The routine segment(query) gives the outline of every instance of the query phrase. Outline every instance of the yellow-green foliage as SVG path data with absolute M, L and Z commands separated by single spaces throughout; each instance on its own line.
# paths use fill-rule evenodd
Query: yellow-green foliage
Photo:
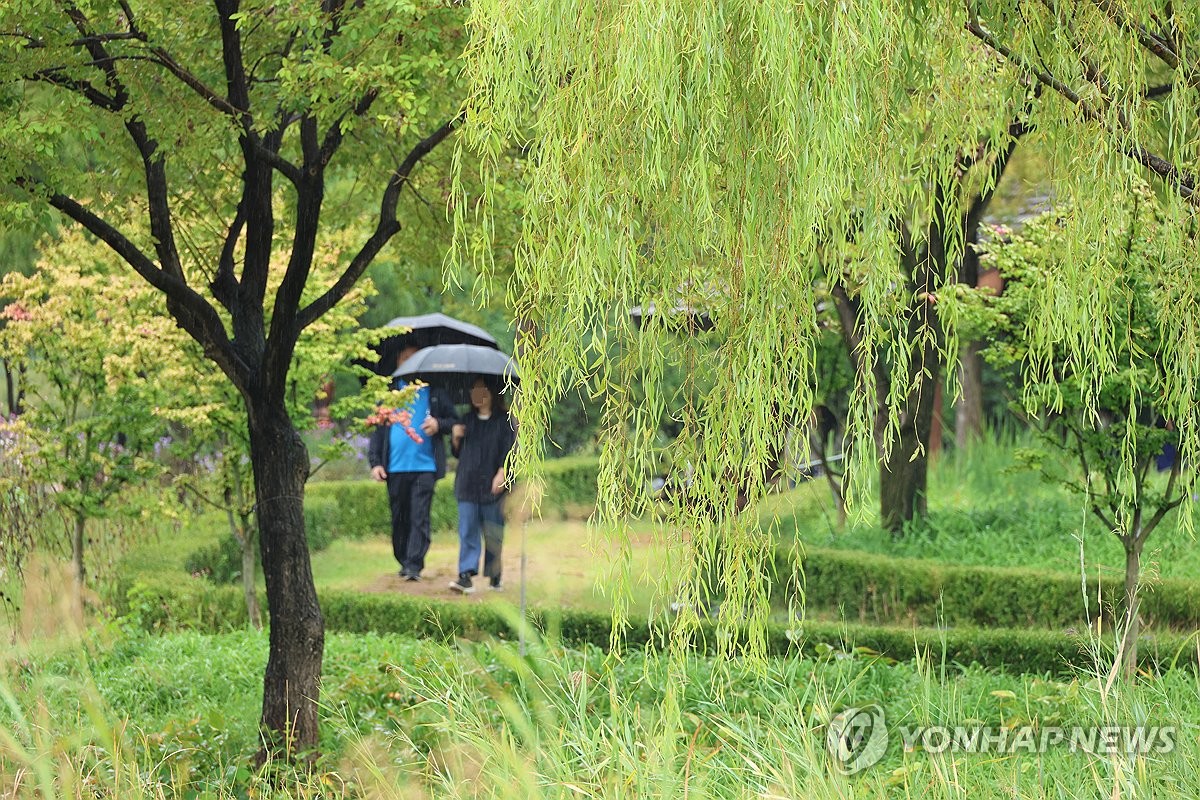
M 961 189 L 987 188 L 987 169 L 960 182 L 963 170 L 988 163 L 1011 141 L 1010 122 L 1021 119 L 1047 152 L 1048 180 L 1079 210 L 1064 235 L 1066 259 L 1041 289 L 1033 334 L 1037 348 L 1068 348 L 1087 369 L 1112 369 L 1110 339 L 1095 334 L 1090 315 L 1108 288 L 1101 265 L 1071 255 L 1114 236 L 1107 224 L 1114 192 L 1129 191 L 1151 152 L 1164 155 L 1162 275 L 1173 285 L 1179 312 L 1165 321 L 1166 404 L 1190 450 L 1200 443 L 1197 256 L 1187 178 L 1198 153 L 1194 46 L 1200 6 L 1142 0 L 1126 4 L 971 2 L 724 0 L 704 3 L 484 0 L 472 4 L 471 85 L 462 145 L 484 154 L 485 178 L 514 146 L 529 152 L 527 222 L 512 284 L 514 304 L 529 333 L 519 344 L 525 389 L 516 406 L 525 443 L 516 472 L 534 474 L 550 407 L 567 386 L 585 383 L 605 404 L 600 509 L 614 519 L 639 509 L 656 420 L 673 413 L 683 425 L 671 461 L 692 467 L 692 502 L 677 504 L 662 533 L 665 541 L 688 541 L 667 583 L 694 585 L 710 563 L 725 563 L 724 586 L 735 600 L 723 622 L 761 622 L 770 539 L 738 511 L 740 496 L 759 497 L 785 418 L 806 419 L 813 401 L 816 300 L 825 284 L 851 285 L 862 303 L 863 357 L 889 353 L 888 431 L 894 431 L 907 386 L 904 340 L 912 299 L 937 304 L 943 285 L 923 286 L 910 298 L 902 276 L 897 226 L 963 215 Z M 875 376 L 860 373 L 851 404 L 850 431 L 859 460 L 872 457 Z M 1175 75 L 1137 34 L 1153 22 L 1184 55 Z M 684 324 L 637 330 L 627 310 L 650 304 Z M 689 379 L 675 391 L 660 391 L 665 362 L 685 364 Z M 943 356 L 949 363 L 957 349 L 955 307 L 946 305 Z M 685 335 L 695 311 L 706 311 L 717 324 L 713 334 Z M 950 224 L 945 243 L 951 265 L 962 252 L 961 230 Z M 487 262 L 488 252 L 464 240 L 459 259 Z M 1176 79 L 1165 102 L 1146 99 L 1147 88 Z M 646 389 L 635 403 L 629 387 L 636 380 Z

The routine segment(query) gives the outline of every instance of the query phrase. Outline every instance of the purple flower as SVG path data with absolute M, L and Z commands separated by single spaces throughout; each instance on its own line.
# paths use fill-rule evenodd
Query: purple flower
M 173 440 L 171 436 L 163 436 L 155 442 L 153 447 L 154 457 L 157 459 L 161 458 L 166 449 L 169 447 Z

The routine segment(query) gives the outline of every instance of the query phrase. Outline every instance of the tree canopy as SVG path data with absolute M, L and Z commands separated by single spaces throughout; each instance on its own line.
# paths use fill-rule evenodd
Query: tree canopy
M 165 297 L 167 310 L 239 392 L 244 402 L 258 505 L 261 551 L 272 621 L 262 720 L 270 745 L 294 751 L 315 747 L 323 630 L 305 539 L 302 500 L 310 459 L 288 413 L 291 367 L 299 338 L 346 298 L 372 261 L 410 224 L 419 230 L 431 179 L 417 168 L 456 128 L 461 100 L 458 81 L 465 9 L 435 0 L 280 4 L 266 0 L 217 0 L 210 4 L 175 5 L 151 0 L 20 0 L 0 5 L 0 133 L 6 145 L 0 158 L 3 223 L 25 227 L 52 209 L 92 233 Z M 332 273 L 314 268 L 318 254 L 336 265 Z
M 1065 255 L 1040 287 L 1030 319 L 1030 371 L 1043 374 L 1058 353 L 1087 368 L 1082 398 L 1094 408 L 1104 379 L 1120 371 L 1110 337 L 1090 315 L 1114 289 L 1105 265 L 1071 257 L 1072 249 L 1106 250 L 1111 199 L 1152 175 L 1163 220 L 1162 277 L 1173 286 L 1180 312 L 1164 318 L 1164 412 L 1178 421 L 1184 448 L 1197 444 L 1197 297 L 1194 177 L 1200 85 L 1192 48 L 1200 34 L 1200 7 L 1166 2 L 1019 3 L 1015 0 L 942 4 L 903 0 L 852 0 L 837 3 L 725 0 L 685 7 L 663 2 L 474 2 L 467 70 L 472 82 L 461 143 L 498 161 L 513 146 L 529 152 L 529 196 L 513 286 L 514 305 L 535 333 L 522 342 L 524 390 L 517 408 L 525 435 L 535 442 L 562 387 L 579 382 L 607 391 L 604 511 L 617 518 L 638 505 L 650 428 L 664 408 L 680 417 L 679 461 L 694 464 L 696 492 L 709 501 L 676 507 L 667 534 L 734 550 L 733 563 L 760 560 L 768 546 L 755 526 L 737 515 L 736 495 L 765 481 L 783 413 L 807 417 L 814 395 L 815 301 L 822 286 L 854 286 L 863 362 L 886 352 L 888 439 L 899 429 L 915 375 L 907 361 L 911 337 L 934 337 L 942 361 L 954 362 L 958 312 L 943 274 L 913 287 L 903 269 L 906 232 L 930 245 L 936 227 L 949 264 L 964 253 L 963 236 L 937 221 L 963 218 L 971 198 L 996 180 L 988 168 L 962 181 L 969 168 L 995 162 L 1014 140 L 1013 120 L 1040 142 L 1057 197 L 1077 209 L 1063 232 Z M 640 338 L 622 309 L 648 303 L 702 306 L 716 321 L 721 347 L 706 353 L 689 338 Z M 860 369 L 849 420 L 858 460 L 871 459 L 874 378 Z M 722 618 L 730 626 L 744 621 L 742 600 L 762 597 L 763 581 L 754 571 L 737 568 L 724 577 L 732 600 Z M 662 361 L 676 361 L 712 379 L 699 402 L 689 402 L 690 391 L 660 394 Z M 634 404 L 625 388 L 635 374 L 646 384 L 645 405 Z M 913 317 L 937 302 L 940 331 Z M 520 456 L 528 467 L 538 458 L 529 447 Z M 689 557 L 693 577 L 707 560 Z

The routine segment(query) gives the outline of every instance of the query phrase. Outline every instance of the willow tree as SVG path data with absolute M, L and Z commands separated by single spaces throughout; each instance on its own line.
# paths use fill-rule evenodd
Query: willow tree
M 674 509 L 665 534 L 697 545 L 681 549 L 686 575 L 697 578 L 715 541 L 726 549 L 727 629 L 746 620 L 741 601 L 763 597 L 770 537 L 736 509 L 738 493 L 761 494 L 783 408 L 806 417 L 812 402 L 816 286 L 854 284 L 860 363 L 882 362 L 887 372 L 883 425 L 874 424 L 879 375 L 860 369 L 848 424 L 860 463 L 895 445 L 915 376 L 913 351 L 918 345 L 952 367 L 957 349 L 955 304 L 944 273 L 908 280 L 901 223 L 918 248 L 941 247 L 945 263 L 957 263 L 965 249 L 961 225 L 944 225 L 937 242 L 927 231 L 940 220 L 966 220 L 974 193 L 960 190 L 963 159 L 994 160 L 1012 141 L 1010 125 L 1036 83 L 1048 88 L 1022 123 L 1046 145 L 1056 192 L 1073 197 L 1080 212 L 1070 234 L 1079 242 L 1107 236 L 1103 218 L 1113 191 L 1149 168 L 1164 177 L 1161 201 L 1176 237 L 1166 264 L 1194 299 L 1191 181 L 1184 168 L 1196 157 L 1197 71 L 1182 56 L 1200 11 L 1147 2 L 1078 4 L 958 3 L 852 0 L 840 3 L 726 0 L 702 4 L 482 0 L 474 3 L 469 68 L 473 79 L 462 143 L 495 159 L 515 145 L 530 152 L 527 223 L 513 285 L 514 303 L 537 332 L 526 343 L 519 413 L 527 442 L 536 443 L 558 392 L 577 382 L 606 390 L 601 512 L 618 518 L 639 507 L 650 426 L 661 408 L 682 408 L 676 462 L 693 464 L 695 488 L 707 501 Z M 1090 327 L 1086 310 L 1103 284 L 1068 260 L 1042 296 L 1030 370 L 1049 363 L 1037 355 L 1065 347 L 1098 375 L 1114 370 L 1110 351 Z M 637 338 L 617 309 L 653 302 L 667 308 L 702 298 L 717 323 L 722 345 L 709 353 L 687 340 Z M 1186 440 L 1196 438 L 1196 324 L 1189 311 L 1178 315 L 1166 394 Z M 707 387 L 698 402 L 656 391 L 664 360 L 683 362 Z M 939 301 L 937 325 L 925 314 L 910 325 L 914 304 Z M 634 405 L 625 386 L 635 376 L 647 386 L 645 405 Z M 523 448 L 518 468 L 534 474 L 539 453 Z M 1162 43 L 1173 43 L 1176 63 L 1162 66 Z M 1145 34 L 1145 25 L 1174 25 L 1169 33 Z
M 164 295 L 168 311 L 240 393 L 246 407 L 262 560 L 271 622 L 261 721 L 275 745 L 308 750 L 317 742 L 317 707 L 324 635 L 306 544 L 302 500 L 310 459 L 287 411 L 288 373 L 298 338 L 348 295 L 360 275 L 413 217 L 421 182 L 416 168 L 452 133 L 461 97 L 455 89 L 464 11 L 441 2 L 328 0 L 282 4 L 266 0 L 224 0 L 180 5 L 153 0 L 15 0 L 0 7 L 0 137 L 5 143 L 0 162 L 6 224 L 25 224 L 48 206 L 93 234 Z M 328 229 L 361 231 L 353 245 L 341 251 L 338 274 L 330 281 L 314 279 L 313 260 Z

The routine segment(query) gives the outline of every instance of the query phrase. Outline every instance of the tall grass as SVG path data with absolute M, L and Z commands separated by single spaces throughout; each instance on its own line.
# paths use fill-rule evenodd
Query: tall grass
M 249 757 L 258 747 L 253 727 L 265 634 L 149 636 L 116 630 L 108 637 L 90 637 L 86 647 L 24 653 L 5 661 L 0 702 L 0 797 L 25 798 L 443 798 L 573 798 L 1130 797 L 1200 796 L 1200 686 L 1195 675 L 1172 673 L 1128 684 L 1099 673 L 1064 682 L 928 663 L 892 665 L 858 655 L 832 652 L 823 659 L 773 660 L 757 669 L 695 657 L 574 651 L 535 641 L 524 658 L 506 643 L 447 645 L 392 637 L 330 636 L 323 698 L 323 754 L 311 771 L 295 771 L 276 765 L 263 774 L 252 771 Z M 900 725 L 968 723 L 973 720 L 992 725 L 1059 725 L 1152 724 L 1180 726 L 1175 752 L 1154 756 L 1105 756 L 1058 749 L 1018 755 L 905 752 L 897 734 Z M 893 736 L 882 762 L 850 778 L 837 772 L 826 747 L 827 724 L 838 710 L 870 703 L 882 704 Z

